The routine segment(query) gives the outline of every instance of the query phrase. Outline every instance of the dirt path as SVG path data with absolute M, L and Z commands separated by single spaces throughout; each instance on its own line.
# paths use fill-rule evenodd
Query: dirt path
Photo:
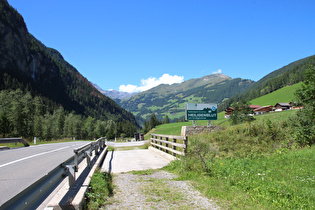
M 177 177 L 169 172 L 159 170 L 157 171 L 150 170 L 141 174 L 125 173 L 115 174 L 113 178 L 114 190 L 114 196 L 109 199 L 109 204 L 104 207 L 104 209 L 219 209 L 219 207 L 212 201 L 201 195 L 198 191 L 194 190 L 190 183 L 186 181 L 177 181 L 173 179 Z

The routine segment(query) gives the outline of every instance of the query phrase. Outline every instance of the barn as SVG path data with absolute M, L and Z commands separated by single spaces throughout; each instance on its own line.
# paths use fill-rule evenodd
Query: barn
M 275 107 L 275 111 L 279 111 L 288 110 L 292 107 L 291 106 L 289 103 L 278 103 L 273 107 Z

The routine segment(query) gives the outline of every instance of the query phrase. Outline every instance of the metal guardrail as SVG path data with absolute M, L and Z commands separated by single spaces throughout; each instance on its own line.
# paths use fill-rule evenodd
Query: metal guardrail
M 71 187 L 75 186 L 75 181 L 76 177 L 75 175 L 77 171 L 78 173 L 78 166 L 81 161 L 86 158 L 88 167 L 90 168 L 91 166 L 90 161 L 91 163 L 91 158 L 93 150 L 95 151 L 95 155 L 99 154 L 99 150 L 104 149 L 105 147 L 105 137 L 103 137 L 94 142 L 92 142 L 85 145 L 74 150 L 75 155 L 74 156 L 74 163 L 70 165 L 66 165 L 68 171 L 69 183 L 69 187 Z
M 0 210 L 5 209 L 36 209 L 49 195 L 64 179 L 67 175 L 69 177 L 69 181 L 70 189 L 75 186 L 75 174 L 78 169 L 78 164 L 85 158 L 87 158 L 88 166 L 91 167 L 90 160 L 93 150 L 94 150 L 96 155 L 101 150 L 105 148 L 105 141 L 103 137 L 93 142 L 89 143 L 81 147 L 74 150 L 74 155 L 70 158 L 55 168 L 43 177 L 36 182 L 5 203 L 1 207 L 0 205 Z
M 15 143 L 19 142 L 24 144 L 25 147 L 31 146 L 23 139 L 21 138 L 0 138 L 0 143 Z
M 188 137 L 186 136 L 177 136 L 167 135 L 155 134 L 151 134 L 151 140 L 150 144 L 154 147 L 159 149 L 167 153 L 171 153 L 174 156 L 178 155 L 185 156 L 185 155 L 187 152 L 187 145 Z M 182 148 L 180 152 L 179 150 L 178 152 L 177 147 L 181 147 Z M 182 140 L 182 143 L 178 143 L 178 140 Z

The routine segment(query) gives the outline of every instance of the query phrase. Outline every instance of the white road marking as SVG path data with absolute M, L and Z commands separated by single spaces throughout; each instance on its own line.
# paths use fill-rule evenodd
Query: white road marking
M 45 152 L 30 156 L 16 160 L 2 165 L 0 165 L 0 168 L 16 163 L 21 161 L 35 157 L 46 154 L 54 152 L 65 149 L 70 147 L 71 146 L 67 146 L 65 147 L 59 148 L 51 151 Z

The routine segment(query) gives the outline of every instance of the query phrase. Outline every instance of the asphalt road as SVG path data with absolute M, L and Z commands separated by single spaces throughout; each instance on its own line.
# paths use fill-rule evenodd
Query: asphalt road
M 40 145 L 0 151 L 0 206 L 4 203 L 9 200 L 17 194 L 22 191 L 42 177 L 56 167 L 74 155 L 73 150 L 79 147 L 88 143 L 90 143 L 86 141 L 76 141 L 72 142 Z

